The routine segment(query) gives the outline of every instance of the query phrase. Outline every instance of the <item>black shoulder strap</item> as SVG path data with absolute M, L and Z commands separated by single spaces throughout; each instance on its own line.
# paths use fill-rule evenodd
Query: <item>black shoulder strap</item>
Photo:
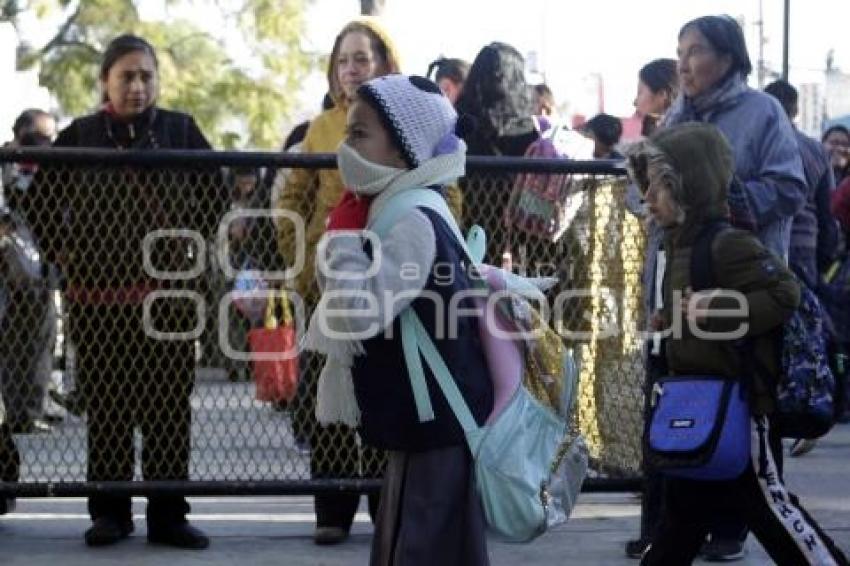
M 690 274 L 691 286 L 694 291 L 698 291 L 713 288 L 717 286 L 714 270 L 712 248 L 714 240 L 719 233 L 730 227 L 729 222 L 722 220 L 707 223 L 697 236 L 692 249 L 690 264 Z

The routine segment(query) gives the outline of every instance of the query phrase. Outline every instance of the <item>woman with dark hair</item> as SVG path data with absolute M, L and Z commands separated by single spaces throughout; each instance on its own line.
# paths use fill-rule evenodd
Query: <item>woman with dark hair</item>
M 469 62 L 456 58 L 440 58 L 431 63 L 428 68 L 427 77 L 431 77 L 435 69 L 434 80 L 446 97 L 455 105 L 462 92 L 470 67 Z
M 637 115 L 642 117 L 642 137 L 651 135 L 675 99 L 678 92 L 677 62 L 672 59 L 655 59 L 640 69 L 637 94 L 634 103 Z M 647 234 L 643 272 L 644 305 L 648 322 L 656 307 L 656 283 L 659 279 L 658 268 L 664 264 L 658 257 L 664 253 L 662 249 L 663 230 L 649 215 L 641 192 L 635 183 L 630 183 L 626 196 L 625 205 L 632 214 L 644 220 Z M 625 552 L 628 557 L 640 558 L 650 543 L 651 537 L 660 519 L 660 507 L 663 477 L 653 469 L 644 469 L 644 482 L 641 503 L 640 537 L 626 541 Z M 645 401 L 644 406 L 644 416 L 648 418 L 650 407 L 648 402 L 653 385 L 663 374 L 660 351 L 654 339 L 645 344 L 643 359 L 646 373 L 644 384 Z
M 676 98 L 678 90 L 677 62 L 672 59 L 655 59 L 640 69 L 637 94 L 634 103 L 637 113 L 642 119 L 642 126 L 641 135 L 646 136 L 650 135 Z
M 727 195 L 732 225 L 753 232 L 765 247 L 784 260 L 788 258 L 793 217 L 805 204 L 807 189 L 802 164 L 793 129 L 780 104 L 770 96 L 747 86 L 746 79 L 752 70 L 742 29 L 736 20 L 725 15 L 700 17 L 685 24 L 678 34 L 678 72 L 681 90 L 661 123 L 664 127 L 691 121 L 705 122 L 715 125 L 729 142 L 734 155 L 734 176 Z M 707 558 L 725 560 L 742 557 L 745 552 L 744 541 L 747 532 L 743 523 L 731 518 L 714 528 L 705 550 Z
M 838 187 L 846 177 L 850 176 L 850 130 L 841 124 L 832 126 L 825 131 L 822 137 L 822 143 L 826 149 L 829 155 L 835 178 L 835 183 Z
M 735 175 L 728 197 L 733 223 L 740 227 L 750 229 L 768 248 L 779 256 L 787 259 L 792 217 L 805 203 L 806 183 L 793 130 L 778 102 L 769 95 L 747 87 L 746 78 L 753 70 L 739 23 L 729 16 L 705 16 L 688 22 L 681 28 L 678 38 L 678 72 L 680 80 L 680 92 L 664 119 L 663 125 L 671 125 L 689 121 L 701 121 L 716 125 L 731 144 L 735 155 Z
M 521 54 L 513 47 L 505 43 L 494 42 L 482 48 L 475 59 L 469 73 L 464 90 L 456 105 L 460 115 L 470 116 L 476 120 L 476 128 L 464 135 L 469 155 L 498 155 L 521 156 L 530 144 L 539 137 L 533 119 L 534 108 L 530 89 L 526 81 L 524 72 L 525 62 Z
M 154 338 L 148 331 L 183 334 L 195 330 L 195 305 L 173 298 L 153 301 L 147 313 L 143 304 L 156 291 L 186 291 L 186 285 L 154 275 L 150 268 L 166 273 L 193 271 L 200 250 L 184 237 L 148 239 L 157 230 L 190 230 L 210 239 L 228 201 L 227 189 L 216 175 L 194 170 L 162 170 L 158 168 L 53 170 L 51 176 L 42 168 L 28 196 L 31 224 L 49 261 L 58 263 L 66 278 L 70 338 L 77 346 L 77 382 L 87 407 L 88 482 L 133 480 L 135 468 L 134 430 L 140 429 L 142 440 L 142 473 L 145 480 L 187 480 L 189 473 L 191 418 L 190 398 L 194 380 L 194 341 Z M 96 113 L 76 119 L 58 135 L 55 146 L 123 150 L 187 149 L 207 150 L 211 147 L 190 115 L 158 108 L 159 78 L 156 51 L 144 38 L 125 34 L 112 40 L 104 53 L 99 75 L 103 105 Z M 196 550 L 208 547 L 209 539 L 185 520 L 190 507 L 180 494 L 149 495 L 147 509 L 148 541 Z M 89 546 L 107 546 L 127 537 L 133 530 L 130 495 L 100 492 L 89 497 L 88 508 L 94 524 L 84 533 Z
M 513 47 L 505 43 L 493 42 L 480 50 L 473 63 L 462 94 L 456 105 L 459 114 L 475 125 L 459 133 L 467 144 L 469 155 L 497 156 L 523 156 L 530 145 L 540 137 L 533 115 L 532 88 L 527 84 L 524 73 L 525 61 L 521 54 Z M 484 176 L 468 176 L 462 180 L 464 197 L 476 206 L 465 207 L 463 226 L 478 224 L 484 227 L 488 240 L 486 262 L 498 264 L 508 247 L 507 232 L 502 221 L 511 194 L 512 174 L 498 173 Z

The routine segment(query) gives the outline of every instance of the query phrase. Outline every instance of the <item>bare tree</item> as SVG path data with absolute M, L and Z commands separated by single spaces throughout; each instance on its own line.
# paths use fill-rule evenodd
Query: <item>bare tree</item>
M 383 11 L 387 0 L 360 0 L 361 10 L 361 15 L 372 16 L 379 16 Z

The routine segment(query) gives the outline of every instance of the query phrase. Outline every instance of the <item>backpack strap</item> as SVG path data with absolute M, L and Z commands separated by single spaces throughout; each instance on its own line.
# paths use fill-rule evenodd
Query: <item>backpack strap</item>
M 448 368 L 430 336 L 419 318 L 412 309 L 408 308 L 403 314 L 402 324 L 412 328 L 415 333 L 419 350 L 432 372 L 446 400 L 464 432 L 468 434 L 479 428 L 472 414 Z M 423 373 L 420 380 L 411 378 L 412 385 L 426 388 L 423 394 L 428 395 Z M 422 372 L 422 364 L 415 364 L 413 368 L 409 367 L 409 374 L 414 371 Z
M 448 403 L 465 433 L 477 429 L 477 424 L 443 359 L 415 311 L 409 307 L 400 312 L 402 346 L 418 416 L 420 422 L 432 421 L 435 417 L 428 390 L 422 361 L 424 357 Z M 443 196 L 434 190 L 423 188 L 414 188 L 398 193 L 389 200 L 368 229 L 382 238 L 409 211 L 418 207 L 426 207 L 440 215 L 455 235 L 467 258 L 476 265 L 483 256 L 483 229 L 470 231 L 470 240 L 477 252 L 471 251 L 462 236 L 460 230 L 449 209 Z
M 389 231 L 401 218 L 405 214 L 416 207 L 425 207 L 439 214 L 453 232 L 458 242 L 469 260 L 476 264 L 481 262 L 474 260 L 474 255 L 469 249 L 458 225 L 451 213 L 444 197 L 435 190 L 424 188 L 414 188 L 399 192 L 387 201 L 380 213 L 368 228 L 380 237 L 385 236 Z
M 434 421 L 435 417 L 428 390 L 421 358 L 418 334 L 415 329 L 415 322 L 420 320 L 412 308 L 406 308 L 400 314 L 402 346 L 418 416 L 420 422 Z
M 690 263 L 690 278 L 692 290 L 697 291 L 714 288 L 717 284 L 714 269 L 712 248 L 717 235 L 732 226 L 724 220 L 720 220 L 707 223 L 698 234 L 692 248 Z
M 720 233 L 732 228 L 731 224 L 724 220 L 717 220 L 709 223 L 699 232 L 693 246 L 690 265 L 691 286 L 694 291 L 716 288 L 718 284 L 715 275 L 712 249 L 714 241 Z M 744 338 L 735 342 L 734 347 L 740 361 L 743 372 L 739 393 L 744 399 L 751 386 L 752 375 L 766 371 L 754 356 L 749 355 L 747 350 L 752 348 L 754 343 L 752 338 Z

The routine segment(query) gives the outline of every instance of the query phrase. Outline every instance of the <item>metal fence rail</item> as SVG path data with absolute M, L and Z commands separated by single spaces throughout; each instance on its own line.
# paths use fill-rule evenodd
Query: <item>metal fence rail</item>
M 336 429 L 318 431 L 312 418 L 308 383 L 318 375 L 320 360 L 311 354 L 301 356 L 305 384 L 294 402 L 275 404 L 256 400 L 249 362 L 224 354 L 220 338 L 239 352 L 247 352 L 246 333 L 257 324 L 232 305 L 219 308 L 245 258 L 260 258 L 267 269 L 280 266 L 270 218 L 250 220 L 248 233 L 220 223 L 229 205 L 270 208 L 272 180 L 288 168 L 334 169 L 334 155 L 179 151 L 113 151 L 72 149 L 33 150 L 0 150 L 0 166 L 31 177 L 4 191 L 13 215 L 2 220 L 6 236 L 21 222 L 39 234 L 41 273 L 32 280 L 14 279 L 5 263 L 0 288 L 0 378 L 6 418 L 3 432 L 12 433 L 20 461 L 18 482 L 11 474 L 15 465 L 12 447 L 0 439 L 0 492 L 31 496 L 77 496 L 102 491 L 130 493 L 177 492 L 194 495 L 312 493 L 331 490 L 377 490 L 382 457 Z M 516 270 L 530 274 L 557 275 L 560 282 L 549 298 L 563 338 L 580 355 L 580 394 L 575 423 L 589 441 L 593 470 L 585 491 L 637 489 L 640 479 L 640 445 L 643 372 L 639 328 L 643 320 L 641 278 L 644 238 L 640 221 L 625 211 L 625 172 L 613 162 L 470 157 L 460 187 L 463 197 L 463 225 L 481 224 L 489 234 L 488 260 L 497 264 L 509 250 Z M 567 231 L 555 244 L 503 227 L 503 209 L 515 178 L 518 172 L 573 175 L 578 210 Z M 185 340 L 152 346 L 142 330 L 141 299 L 153 289 L 178 295 L 151 309 L 152 321 L 166 331 L 187 333 Z M 48 390 L 80 393 L 81 415 L 68 414 L 42 433 L 30 426 L 50 404 Z M 331 472 L 311 473 L 311 451 L 315 463 L 327 448 L 351 442 L 346 462 L 328 462 Z M 153 445 L 126 431 L 131 421 L 160 434 L 164 441 Z M 243 202 L 233 179 L 256 170 L 257 184 Z M 150 286 L 142 261 L 166 273 L 167 282 Z M 117 298 L 110 289 L 117 280 L 141 294 Z M 95 414 L 110 425 L 86 432 L 86 418 Z M 86 447 L 100 451 L 99 466 L 92 476 Z M 127 355 L 127 344 L 146 344 L 135 357 Z M 144 236 L 162 229 L 177 230 L 152 240 Z M 39 354 L 46 345 L 56 353 L 48 362 Z M 122 481 L 99 481 L 99 477 L 122 477 Z M 63 269 L 47 269 L 48 260 Z M 229 274 L 220 261 L 231 262 Z

